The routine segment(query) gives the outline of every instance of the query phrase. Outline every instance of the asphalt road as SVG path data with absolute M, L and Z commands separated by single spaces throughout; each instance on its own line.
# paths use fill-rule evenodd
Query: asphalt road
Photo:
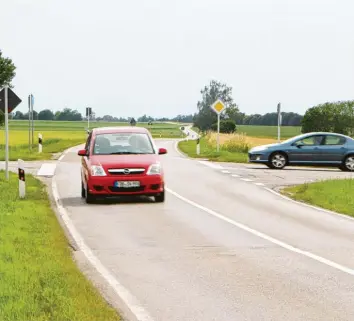
M 138 301 L 154 321 L 182 321 L 295 320 L 354 320 L 354 239 L 354 220 L 321 212 L 286 200 L 269 192 L 261 183 L 267 183 L 271 174 L 265 169 L 254 169 L 248 166 L 221 165 L 232 169 L 207 166 L 202 162 L 184 158 L 174 150 L 175 140 L 156 141 L 160 147 L 167 147 L 169 154 L 161 156 L 165 169 L 168 192 L 165 204 L 156 204 L 149 200 L 107 202 L 87 206 L 80 197 L 80 160 L 74 149 L 64 157 L 57 166 L 56 179 L 60 198 L 74 225 L 86 243 L 100 261 L 111 273 Z M 275 175 L 299 175 L 307 175 L 302 171 L 295 174 L 289 170 Z M 253 177 L 251 181 L 240 178 Z

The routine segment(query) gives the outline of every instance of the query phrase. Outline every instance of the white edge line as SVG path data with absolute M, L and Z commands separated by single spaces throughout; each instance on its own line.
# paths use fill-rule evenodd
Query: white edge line
M 217 218 L 241 229 L 267 241 L 279 246 L 292 252 L 297 253 L 321 263 L 351 275 L 354 276 L 354 270 L 350 268 L 346 267 L 334 262 L 312 253 L 295 247 L 258 231 L 247 226 L 237 222 L 214 211 L 192 201 L 188 199 L 166 187 L 165 187 L 168 192 L 183 201 L 211 215 Z
M 222 173 L 226 174 L 230 174 L 230 171 L 224 170 L 222 170 Z
M 234 174 L 230 176 L 234 177 L 240 177 L 240 175 Z
M 255 185 L 260 186 L 264 186 L 266 184 L 262 183 L 254 183 Z
M 251 182 L 254 180 L 251 179 L 243 178 L 239 179 L 246 182 Z
M 60 201 L 60 197 L 58 191 L 56 181 L 54 176 L 52 180 L 52 191 L 56 206 L 62 220 L 71 235 L 78 247 L 92 265 L 109 284 L 118 296 L 119 296 L 130 311 L 135 317 L 137 321 L 154 321 L 151 317 L 134 296 L 122 285 L 118 281 L 103 265 L 100 261 L 86 244 L 81 236 L 75 227 L 68 214 L 66 210 L 62 205 Z
M 347 220 L 354 221 L 354 218 L 350 216 L 332 211 L 328 210 L 312 205 L 297 201 L 291 198 L 281 194 L 277 192 L 270 188 L 265 187 L 265 190 L 286 200 L 297 204 L 302 206 L 317 210 L 318 211 L 328 214 L 332 216 L 336 216 L 337 218 L 339 217 Z

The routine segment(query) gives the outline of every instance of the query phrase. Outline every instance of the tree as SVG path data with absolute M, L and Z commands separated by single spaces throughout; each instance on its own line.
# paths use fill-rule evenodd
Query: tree
M 202 96 L 202 100 L 197 103 L 198 112 L 194 119 L 194 124 L 200 129 L 204 131 L 210 129 L 217 117 L 214 111 L 210 107 L 217 99 L 221 99 L 224 103 L 226 107 L 225 114 L 229 110 L 234 114 L 238 111 L 238 107 L 234 102 L 232 96 L 232 88 L 227 86 L 227 85 L 214 80 L 212 80 L 209 85 L 204 87 L 201 91 Z M 221 116 L 222 119 L 225 116 Z
M 236 124 L 234 120 L 230 119 L 228 119 L 220 121 L 220 133 L 229 133 L 227 134 L 234 133 L 236 130 Z M 213 131 L 217 131 L 217 123 L 214 123 L 211 127 L 211 128 Z
M 303 133 L 319 131 L 330 132 L 334 132 L 343 134 L 348 135 L 354 135 L 354 101 L 342 101 L 340 102 L 330 103 L 328 102 L 308 109 L 305 114 L 302 120 L 302 131 Z
M 11 59 L 9 58 L 3 57 L 2 52 L 0 49 L 0 89 L 6 85 L 8 85 L 12 88 L 11 82 L 13 78 L 14 78 L 16 74 L 15 72 L 16 68 Z M 0 110 L 0 124 L 1 126 L 4 122 L 4 115 Z
M 69 108 L 65 108 L 61 111 L 57 111 L 55 114 L 55 120 L 62 121 L 81 121 L 82 119 L 82 115 L 77 110 L 73 110 Z
M 53 120 L 54 118 L 54 114 L 51 110 L 47 109 L 43 110 L 38 113 L 38 120 Z

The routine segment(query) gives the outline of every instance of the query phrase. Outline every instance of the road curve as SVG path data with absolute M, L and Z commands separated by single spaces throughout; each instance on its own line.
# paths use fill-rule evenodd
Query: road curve
M 158 140 L 157 145 L 168 148 L 169 154 L 163 156 L 168 192 L 165 204 L 156 204 L 148 200 L 128 202 L 86 205 L 80 197 L 80 163 L 75 149 L 68 153 L 57 166 L 55 178 L 60 198 L 74 225 L 95 255 L 117 280 L 132 294 L 154 321 L 185 321 L 286 320 L 354 320 L 354 243 L 353 239 L 354 221 L 321 212 L 287 201 L 259 186 L 242 181 L 197 161 L 184 158 L 174 150 L 175 140 Z

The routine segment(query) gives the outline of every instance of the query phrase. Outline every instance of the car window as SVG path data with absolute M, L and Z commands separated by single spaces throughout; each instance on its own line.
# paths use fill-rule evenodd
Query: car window
M 149 136 L 145 133 L 111 133 L 109 134 L 98 134 L 95 139 L 93 151 L 94 156 L 95 155 L 124 154 L 154 154 L 155 152 L 153 145 Z
M 316 135 L 314 136 L 310 136 L 296 142 L 296 144 L 300 144 L 305 146 L 309 146 L 320 145 L 323 139 L 323 136 Z
M 327 135 L 324 142 L 324 145 L 341 145 L 345 144 L 346 140 L 346 138 L 344 137 L 332 135 Z

